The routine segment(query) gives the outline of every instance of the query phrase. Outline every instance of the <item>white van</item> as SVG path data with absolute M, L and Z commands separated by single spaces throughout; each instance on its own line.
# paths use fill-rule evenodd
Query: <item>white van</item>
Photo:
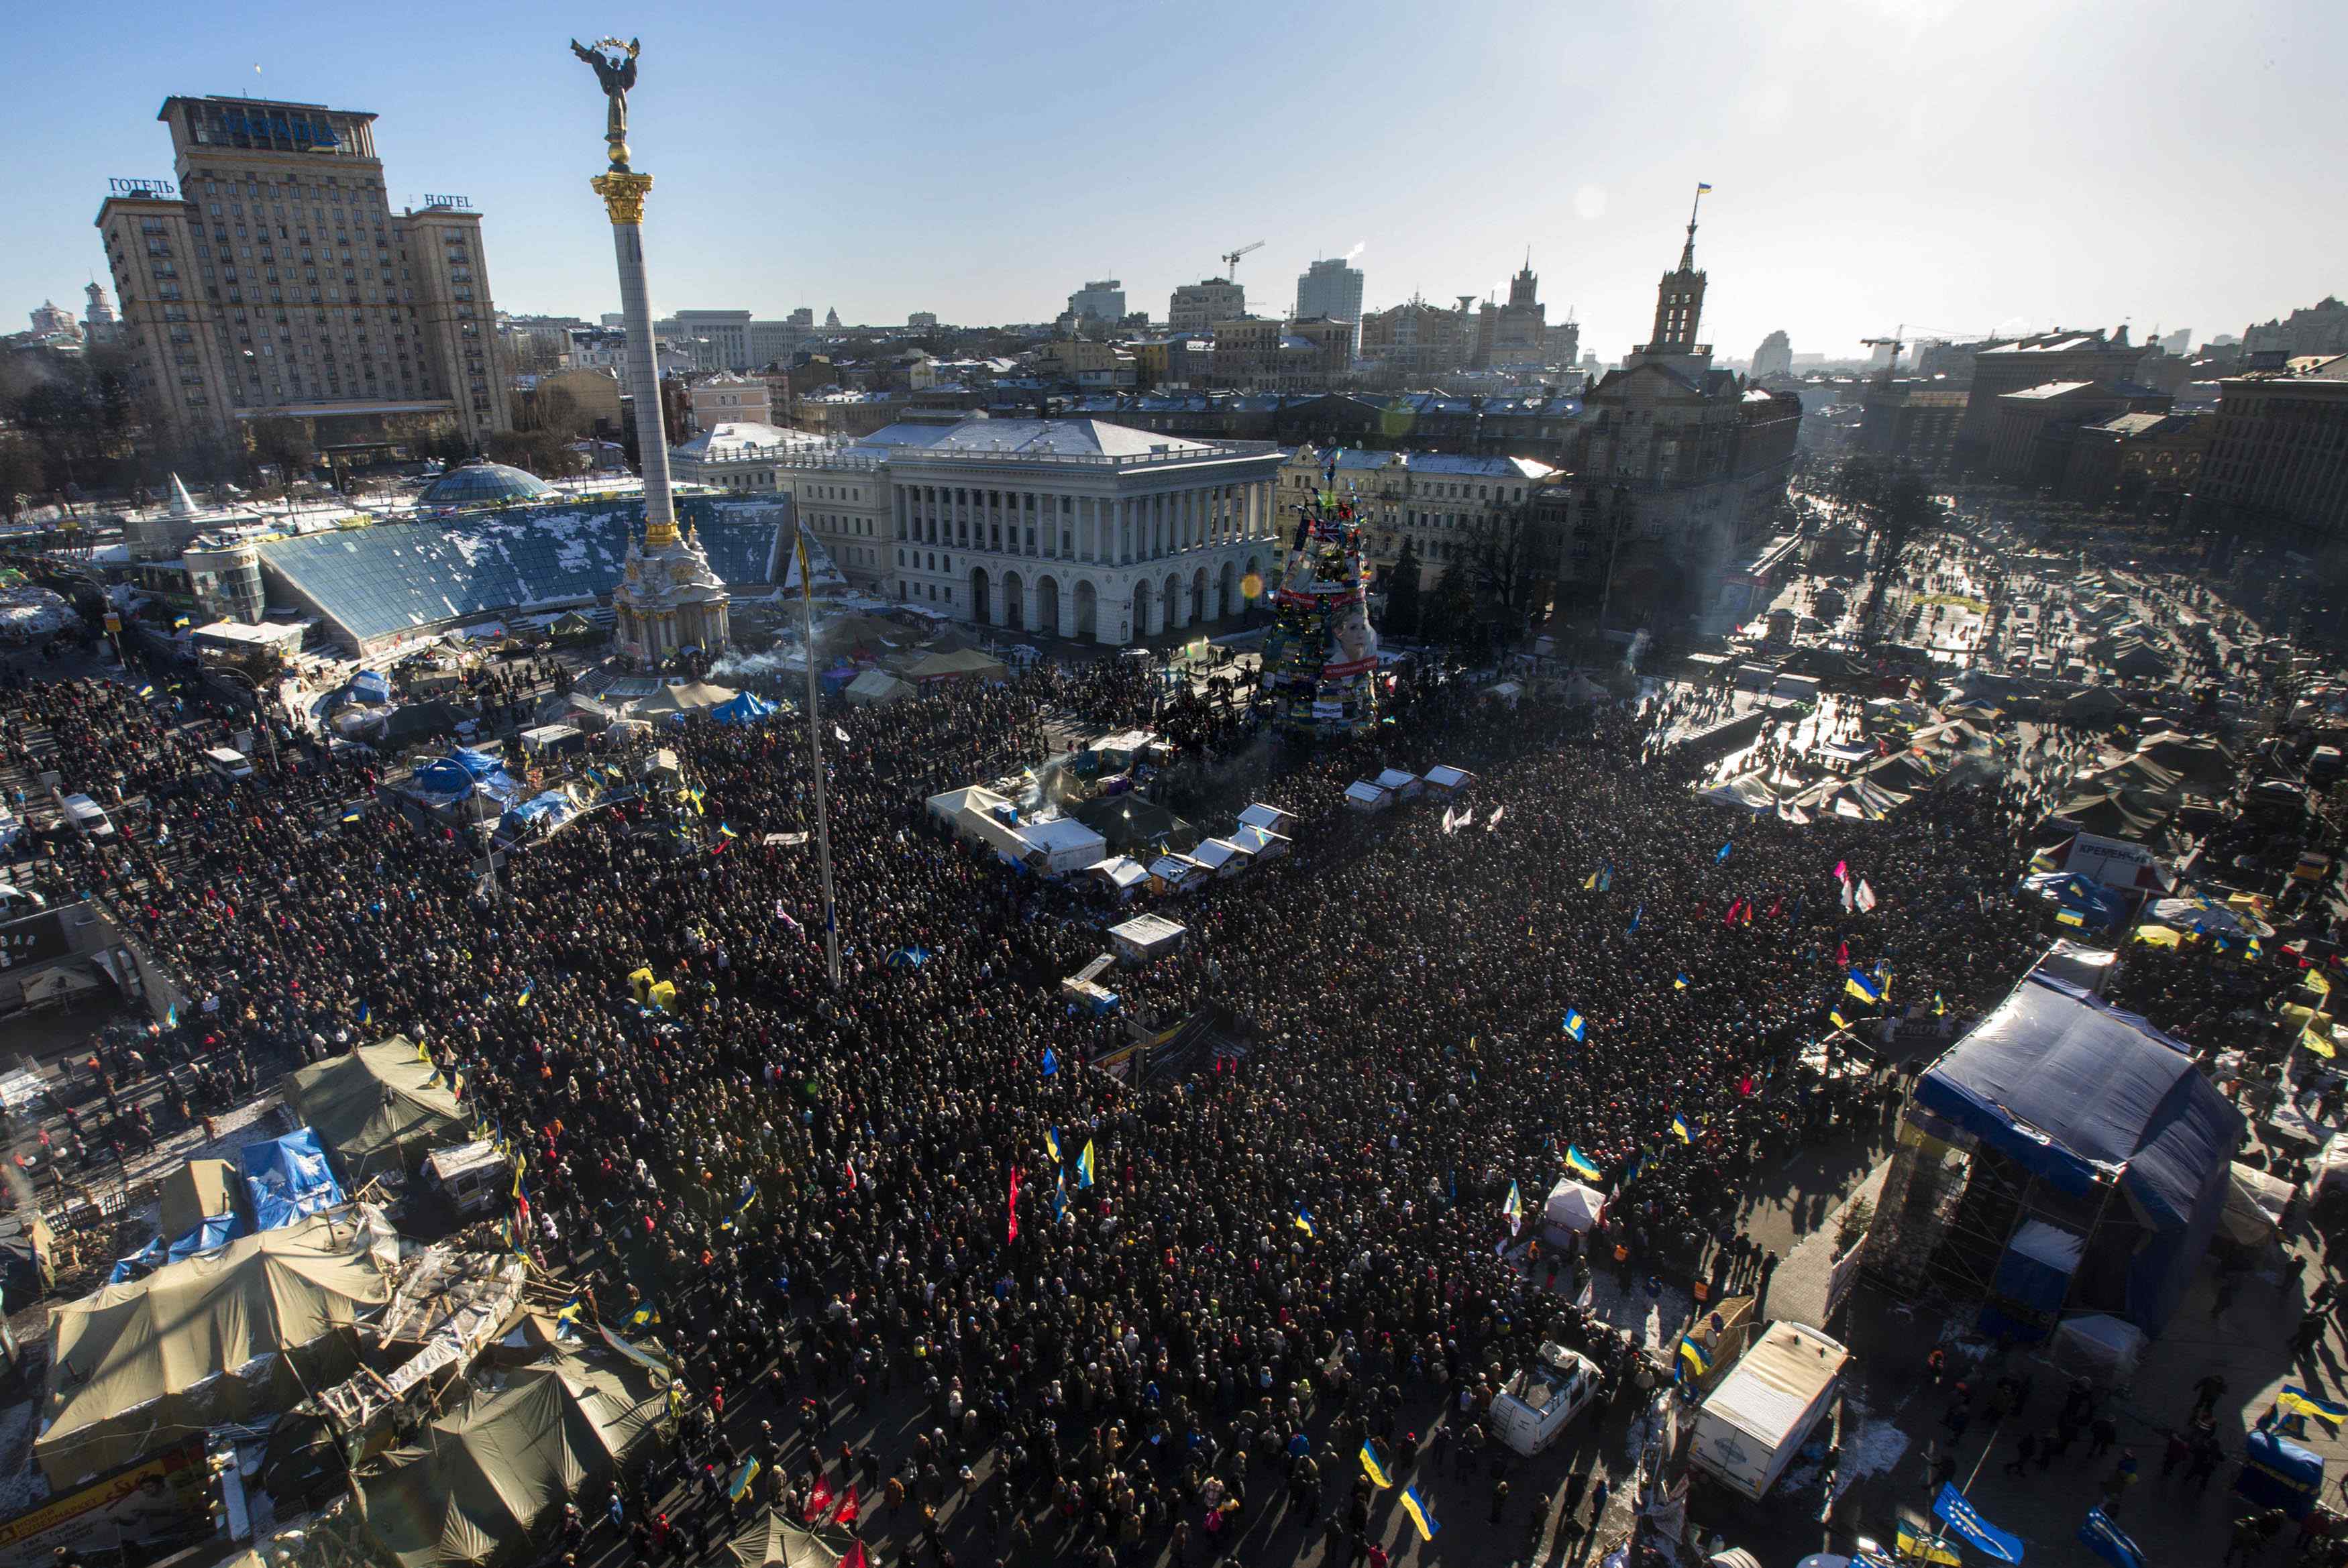
M 102 809 L 86 794 L 77 793 L 61 796 L 59 803 L 62 814 L 76 829 L 88 836 L 104 838 L 112 836 L 115 832 L 114 826 Z
M 215 747 L 205 750 L 204 755 L 207 765 L 216 775 L 233 781 L 252 779 L 254 771 L 251 762 L 242 753 L 228 747 Z
M 1518 1454 L 1531 1455 L 1552 1444 L 1597 1398 L 1602 1382 L 1598 1367 L 1585 1356 L 1546 1340 L 1540 1347 L 1534 1364 L 1513 1374 L 1492 1401 L 1489 1414 L 1494 1433 Z

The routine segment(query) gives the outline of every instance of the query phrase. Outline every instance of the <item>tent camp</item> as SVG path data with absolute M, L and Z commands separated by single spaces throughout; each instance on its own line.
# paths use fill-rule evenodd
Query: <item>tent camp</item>
M 769 717 L 778 711 L 776 705 L 757 697 L 754 692 L 743 691 L 711 710 L 712 716 L 717 723 L 738 726 L 751 726 Z
M 671 1378 L 654 1361 L 605 1346 L 593 1358 L 564 1351 L 513 1373 L 501 1389 L 479 1392 L 425 1429 L 415 1445 L 388 1451 L 362 1468 L 355 1479 L 365 1502 L 359 1512 L 378 1560 L 405 1568 L 483 1568 L 533 1560 L 559 1523 L 563 1504 L 601 1487 L 652 1450 L 667 1435 Z
M 2197 1269 L 2225 1205 L 2231 1156 L 2244 1126 L 2242 1115 L 2196 1067 L 2188 1050 L 2147 1023 L 2047 974 L 2033 973 L 1925 1072 L 1913 1090 L 1913 1107 L 1970 1139 L 1967 1202 L 2001 1202 L 2052 1232 L 2030 1248 L 2011 1245 L 2028 1226 L 2017 1224 L 1982 1285 L 1984 1330 L 2036 1339 L 2066 1312 L 2103 1310 L 2157 1335 Z M 1932 1140 L 1945 1149 L 1952 1143 L 1945 1129 Z
M 833 1532 L 819 1534 L 798 1527 L 778 1510 L 769 1507 L 726 1543 L 724 1551 L 732 1557 L 734 1568 L 837 1568 L 848 1545 L 844 1532 Z M 726 1568 L 721 1560 L 718 1568 Z
M 1000 660 L 972 649 L 953 652 L 927 654 L 903 670 L 903 677 L 918 686 L 935 682 L 976 680 L 1000 684 L 1008 679 L 1007 666 Z
M 361 1205 L 240 1239 L 220 1251 L 168 1265 L 137 1283 L 111 1286 L 54 1310 L 49 1371 L 34 1457 L 56 1491 L 228 1423 L 289 1409 L 309 1389 L 338 1381 L 356 1366 L 356 1324 L 389 1301 L 397 1270 L 397 1237 L 376 1208 Z
M 210 1219 L 235 1216 L 236 1170 L 226 1160 L 191 1160 L 165 1175 L 159 1184 L 160 1235 L 168 1238 L 178 1238 Z
M 688 715 L 716 709 L 737 695 L 734 690 L 706 682 L 691 682 L 660 686 L 654 692 L 628 705 L 632 717 L 657 722 L 673 715 Z
M 418 1048 L 402 1036 L 394 1036 L 286 1074 L 283 1086 L 285 1103 L 316 1133 L 344 1180 L 355 1189 L 377 1174 L 412 1170 L 430 1150 L 469 1140 L 471 1122 L 437 1068 L 420 1058 Z
M 1700 791 L 1699 797 L 1706 802 L 1757 814 L 1768 813 L 1776 810 L 1779 801 L 1758 772 L 1723 782 L 1711 788 Z
M 2222 793 L 2231 788 L 2240 769 L 2233 753 L 2214 739 L 2166 731 L 2145 737 L 2135 755 L 2157 765 L 2170 774 L 2199 787 L 2203 793 L 2214 790 Z
M 914 694 L 915 687 L 881 670 L 876 668 L 863 671 L 845 689 L 846 700 L 853 706 L 881 706 Z

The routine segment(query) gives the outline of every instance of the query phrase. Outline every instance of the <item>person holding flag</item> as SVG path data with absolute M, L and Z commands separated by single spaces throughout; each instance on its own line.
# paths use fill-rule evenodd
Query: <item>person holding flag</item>
M 1523 1203 L 1519 1184 L 1512 1180 L 1502 1206 L 1502 1214 L 1509 1224 L 1509 1233 L 1512 1238 L 1521 1233 L 1523 1220 Z

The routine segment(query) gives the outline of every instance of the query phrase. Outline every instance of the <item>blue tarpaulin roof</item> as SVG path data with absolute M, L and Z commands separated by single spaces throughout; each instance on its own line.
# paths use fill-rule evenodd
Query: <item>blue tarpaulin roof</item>
M 2023 880 L 2024 890 L 2085 916 L 2087 925 L 2097 927 L 2108 926 L 2120 920 L 2127 912 L 2127 900 L 2117 893 L 2087 877 L 2075 873 L 2050 872 L 2033 874 Z
M 330 1168 L 314 1132 L 306 1126 L 275 1139 L 246 1144 L 240 1153 L 257 1230 L 268 1231 L 347 1201 Z
M 2127 1317 L 2156 1333 L 2197 1265 L 2223 1205 L 2230 1159 L 2243 1127 L 2242 1116 L 2194 1064 L 2184 1047 L 2136 1015 L 2125 1013 L 2068 982 L 2034 973 L 1920 1078 L 1913 1096 L 1917 1106 L 1958 1126 L 2061 1192 L 2082 1196 L 2093 1191 L 2099 1173 L 2115 1173 L 2136 1219 L 2155 1235 L 2127 1264 Z
M 776 712 L 775 705 L 764 701 L 746 689 L 712 711 L 712 716 L 719 723 L 736 725 L 752 725 Z
M 461 767 L 476 780 L 486 778 L 500 768 L 497 759 L 478 750 L 459 747 L 452 750 L 447 759 Z

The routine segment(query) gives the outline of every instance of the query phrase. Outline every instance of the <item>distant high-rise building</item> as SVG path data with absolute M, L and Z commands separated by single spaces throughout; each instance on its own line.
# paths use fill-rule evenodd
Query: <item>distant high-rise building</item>
M 1087 281 L 1067 298 L 1067 313 L 1080 323 L 1088 320 L 1115 324 L 1126 315 L 1126 297 L 1120 280 Z
M 83 324 L 85 341 L 93 345 L 111 342 L 118 332 L 119 322 L 102 285 L 93 281 L 86 286 L 87 303 Z
M 158 117 L 170 128 L 178 186 L 110 195 L 97 213 L 126 333 L 133 344 L 133 384 L 172 436 L 238 443 L 254 418 L 283 415 L 308 422 L 317 446 L 384 440 L 388 421 L 439 420 L 471 444 L 510 426 L 509 377 L 498 362 L 479 212 L 455 196 L 395 213 L 389 206 L 370 114 L 314 104 L 226 97 L 168 97 Z
M 1217 321 L 1241 319 L 1246 315 L 1244 288 L 1230 279 L 1211 278 L 1197 283 L 1179 286 L 1173 292 L 1169 302 L 1169 325 L 1170 332 L 1207 333 Z
M 1501 306 L 1487 299 L 1478 311 L 1477 339 L 1471 362 L 1476 367 L 1538 362 L 1544 357 L 1547 335 L 1544 306 L 1536 302 L 1538 280 L 1531 269 L 1529 252 L 1524 267 L 1511 281 L 1508 305 Z
M 1299 318 L 1325 318 L 1354 323 L 1356 328 L 1351 348 L 1353 357 L 1359 357 L 1365 275 L 1341 257 L 1316 261 L 1298 279 L 1294 315 Z
M 1776 330 L 1767 334 L 1755 353 L 1750 374 L 1756 378 L 1776 375 L 1790 375 L 1792 366 L 1792 354 L 1788 335 L 1784 330 Z
M 2189 355 L 2191 341 L 2191 332 L 2188 327 L 2158 336 L 2156 341 L 2157 344 L 2163 352 L 2181 357 Z
M 908 319 L 909 327 L 915 330 L 924 330 L 934 329 L 938 324 L 938 317 L 934 312 L 917 311 L 910 313 Z

